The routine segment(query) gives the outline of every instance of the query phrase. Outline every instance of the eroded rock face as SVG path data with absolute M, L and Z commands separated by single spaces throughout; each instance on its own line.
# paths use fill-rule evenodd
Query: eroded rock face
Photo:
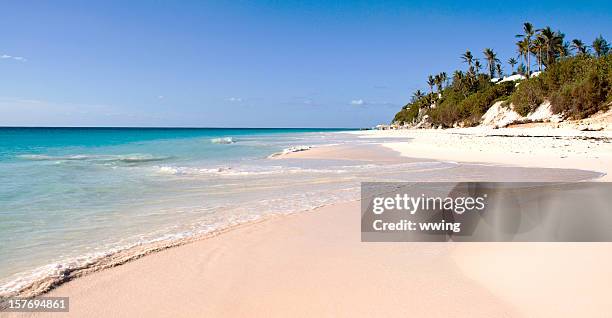
M 546 101 L 543 103 L 531 113 L 526 116 L 526 119 L 533 122 L 550 122 L 557 123 L 563 120 L 563 116 L 559 114 L 553 114 L 552 109 L 551 103 L 548 101 Z
M 499 101 L 492 105 L 486 113 L 482 116 L 481 125 L 497 128 L 502 128 L 512 124 L 518 123 L 541 122 L 550 122 L 557 123 L 563 120 L 562 115 L 552 113 L 550 102 L 546 101 L 533 111 L 526 116 L 522 116 L 515 111 L 513 105 L 504 105 L 504 101 Z
M 419 128 L 428 129 L 433 127 L 431 121 L 430 116 L 426 114 L 419 120 L 419 121 L 415 126 L 414 128 Z
M 521 117 L 518 113 L 514 111 L 512 105 L 506 106 L 503 105 L 503 100 L 498 102 L 494 103 L 482 117 L 481 120 L 481 125 L 485 126 L 496 127 L 504 127 L 509 125 L 519 120 Z

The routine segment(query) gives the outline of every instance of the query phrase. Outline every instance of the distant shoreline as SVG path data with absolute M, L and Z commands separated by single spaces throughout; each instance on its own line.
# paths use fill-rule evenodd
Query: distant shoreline
M 162 126 L 160 127 L 150 126 L 4 126 L 0 125 L 0 129 L 8 128 L 13 129 L 22 129 L 20 128 L 29 129 L 203 129 L 226 130 L 295 130 L 318 131 L 337 131 L 358 130 L 362 128 L 331 127 L 323 127 L 325 128 L 317 127 L 188 127 L 176 127 L 170 126 L 166 127 Z

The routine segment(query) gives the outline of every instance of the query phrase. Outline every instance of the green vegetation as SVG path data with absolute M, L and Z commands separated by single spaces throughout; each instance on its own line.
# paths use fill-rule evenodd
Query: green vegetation
M 412 100 L 395 115 L 394 122 L 415 124 L 425 115 L 429 116 L 429 121 L 433 126 L 450 127 L 459 124 L 467 126 L 476 125 L 482 116 L 495 101 L 507 101 L 512 103 L 519 114 L 526 115 L 547 100 L 551 102 L 553 113 L 562 113 L 569 118 L 578 119 L 583 118 L 602 110 L 607 110 L 612 103 L 612 52 L 609 44 L 601 35 L 594 40 L 590 47 L 577 38 L 566 43 L 564 34 L 549 27 L 537 30 L 529 23 L 523 23 L 523 33 L 516 36 L 520 39 L 516 44 L 518 56 L 507 59 L 513 75 L 520 74 L 527 78 L 518 82 L 508 81 L 497 83 L 496 76 L 500 78 L 504 76 L 500 60 L 495 52 L 489 48 L 483 49 L 483 56 L 486 63 L 486 74 L 481 73 L 482 63 L 468 50 L 460 56 L 468 68 L 464 71 L 458 70 L 454 72 L 450 81 L 445 72 L 428 76 L 429 93 L 425 94 L 419 90 L 413 94 Z M 537 76 L 531 76 L 534 65 L 541 73 Z
M 563 113 L 570 118 L 575 119 L 584 118 L 601 110 L 607 110 L 612 100 L 612 55 L 607 54 L 600 57 L 595 57 L 583 54 L 561 60 L 547 68 L 540 76 L 531 78 L 522 82 L 516 92 L 512 95 L 511 100 L 519 114 L 524 115 L 532 111 L 545 100 L 550 100 L 554 113 Z

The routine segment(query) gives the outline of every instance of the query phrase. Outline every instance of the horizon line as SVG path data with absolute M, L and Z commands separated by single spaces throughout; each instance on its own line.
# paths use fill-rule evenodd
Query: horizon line
M 109 128 L 112 129 L 116 128 L 127 129 L 353 129 L 372 128 L 370 127 L 209 127 L 187 126 L 8 126 L 0 125 L 0 129 L 3 128 L 78 128 L 101 128 L 105 129 Z

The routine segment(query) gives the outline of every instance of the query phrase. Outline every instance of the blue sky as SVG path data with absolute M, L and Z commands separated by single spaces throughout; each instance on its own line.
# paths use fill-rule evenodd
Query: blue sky
M 600 34 L 612 41 L 612 3 L 604 1 L 534 1 L 527 3 L 460 1 L 353 1 L 313 2 L 295 1 L 97 1 L 4 1 L 0 13 L 0 125 L 55 126 L 180 126 L 203 127 L 363 127 L 389 121 L 417 88 L 426 89 L 425 78 L 430 74 L 463 68 L 459 57 L 468 47 L 479 56 L 485 47 L 492 47 L 503 60 L 516 56 L 514 35 L 520 33 L 522 21 L 530 21 L 538 27 L 550 26 L 565 33 L 568 39 L 579 38 L 589 43 Z

